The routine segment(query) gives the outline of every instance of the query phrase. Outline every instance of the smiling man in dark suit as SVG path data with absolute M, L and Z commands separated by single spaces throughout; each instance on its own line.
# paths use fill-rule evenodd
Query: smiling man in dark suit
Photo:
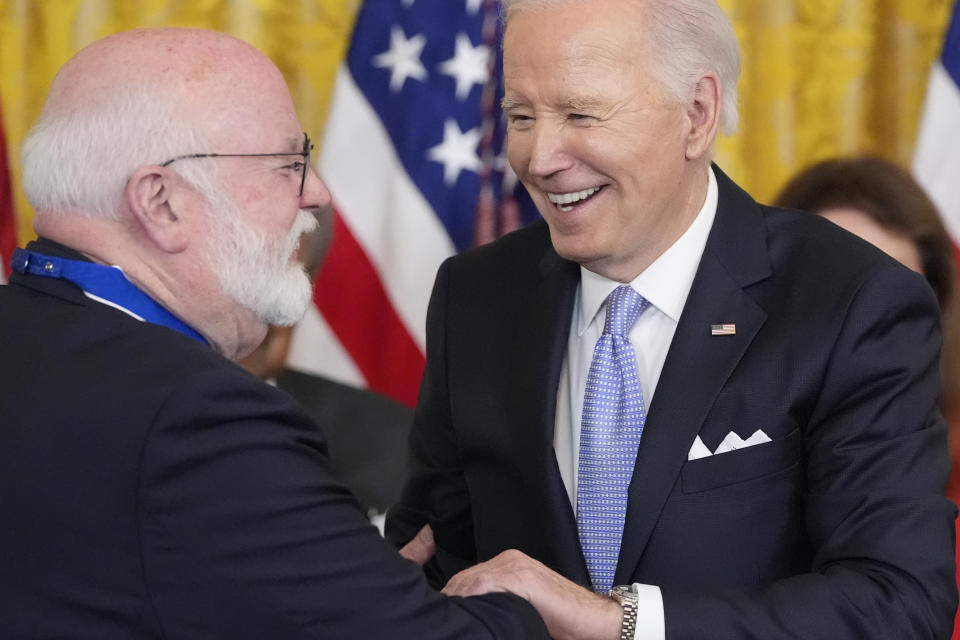
M 303 314 L 312 294 L 310 283 L 296 259 L 298 239 L 315 224 L 311 209 L 330 206 L 329 192 L 309 165 L 309 145 L 280 72 L 260 51 L 228 35 L 192 29 L 153 29 L 114 34 L 81 50 L 57 74 L 41 117 L 24 146 L 24 178 L 40 238 L 14 254 L 11 283 L 0 288 L 0 609 L 2 638 L 350 639 L 546 638 L 546 630 L 530 604 L 511 594 L 451 599 L 431 590 L 416 564 L 402 559 L 381 537 L 332 471 L 323 434 L 289 396 L 254 377 L 229 360 L 250 353 L 264 337 L 268 324 L 292 324 Z
M 948 636 L 958 597 L 953 568 L 953 505 L 941 495 L 949 469 L 945 426 L 937 411 L 939 333 L 936 302 L 922 278 L 832 225 L 807 215 L 760 206 L 710 162 L 716 131 L 735 127 L 739 51 L 731 27 L 714 0 L 507 0 L 504 63 L 509 161 L 537 203 L 544 220 L 486 246 L 447 260 L 438 273 L 428 319 L 428 360 L 411 440 L 414 472 L 387 524 L 392 541 L 402 545 L 426 522 L 434 531 L 438 552 L 428 568 L 441 584 L 462 568 L 482 562 L 449 581 L 448 593 L 512 590 L 533 600 L 556 637 L 766 640 L 781 638 L 940 638 Z

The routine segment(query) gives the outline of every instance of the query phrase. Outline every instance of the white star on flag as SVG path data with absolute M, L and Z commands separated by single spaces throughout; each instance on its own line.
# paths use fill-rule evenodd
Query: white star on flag
M 420 56 L 426 43 L 426 37 L 420 34 L 407 39 L 401 27 L 395 25 L 391 30 L 391 44 L 389 50 L 374 57 L 373 62 L 374 66 L 381 68 L 391 68 L 391 74 L 390 87 L 393 92 L 398 92 L 403 86 L 406 79 L 410 77 L 423 81 L 427 78 L 428 74 L 421 61 Z
M 499 103 L 503 92 L 502 77 L 493 71 L 502 39 L 497 23 L 499 2 L 492 0 L 341 0 L 357 8 L 356 25 L 331 98 L 318 166 L 337 206 L 333 217 L 332 247 L 315 279 L 313 303 L 294 335 L 289 361 L 290 369 L 373 390 L 413 407 L 425 365 L 425 325 L 432 284 L 442 261 L 462 249 L 491 240 L 538 217 L 528 198 L 514 199 L 514 174 L 488 168 L 488 162 L 506 168 L 499 156 L 504 145 L 505 123 Z M 477 79 L 488 78 L 480 90 L 469 74 L 459 70 L 473 48 L 464 40 L 457 55 L 457 35 L 462 33 L 488 49 L 485 64 L 475 62 Z M 3 245 L 3 224 L 0 220 L 0 253 L 8 254 Z
M 455 184 L 461 172 L 465 169 L 476 172 L 482 167 L 481 162 L 477 153 L 477 149 L 482 133 L 479 127 L 463 133 L 454 118 L 446 118 L 444 125 L 444 138 L 442 143 L 428 150 L 428 159 L 444 164 L 444 182 L 449 187 Z
M 458 100 L 463 100 L 467 98 L 474 84 L 485 84 L 489 78 L 488 68 L 489 50 L 487 46 L 481 45 L 474 47 L 466 33 L 457 33 L 454 57 L 440 64 L 441 73 L 454 77 L 456 81 L 456 95 Z

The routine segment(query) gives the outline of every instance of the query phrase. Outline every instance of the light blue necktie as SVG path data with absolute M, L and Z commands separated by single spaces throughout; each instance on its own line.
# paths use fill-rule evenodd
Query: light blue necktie
M 580 541 L 595 592 L 605 593 L 612 587 L 619 554 L 627 506 L 629 486 L 645 419 L 645 408 L 640 387 L 634 351 L 627 335 L 641 313 L 650 303 L 626 284 L 614 290 L 606 300 L 606 318 L 602 335 L 597 341 L 587 379 L 582 416 L 578 475 L 577 518 Z

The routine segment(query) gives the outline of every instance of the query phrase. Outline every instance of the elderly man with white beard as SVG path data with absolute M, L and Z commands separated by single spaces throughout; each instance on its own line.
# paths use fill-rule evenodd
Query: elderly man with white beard
M 24 146 L 24 179 L 39 238 L 14 254 L 11 284 L 0 288 L 0 549 L 0 633 L 3 637 L 138 638 L 546 638 L 545 626 L 529 604 L 510 594 L 451 599 L 430 589 L 416 565 L 400 557 L 381 537 L 331 471 L 324 438 L 315 424 L 286 396 L 229 361 L 251 352 L 264 337 L 268 324 L 293 324 L 305 311 L 312 289 L 296 258 L 298 238 L 315 224 L 311 210 L 329 206 L 330 195 L 309 164 L 311 142 L 302 131 L 281 74 L 259 51 L 225 34 L 187 29 L 161 29 L 119 33 L 88 46 L 66 64 L 55 79 L 42 114 Z M 420 538 L 407 556 L 431 544 Z

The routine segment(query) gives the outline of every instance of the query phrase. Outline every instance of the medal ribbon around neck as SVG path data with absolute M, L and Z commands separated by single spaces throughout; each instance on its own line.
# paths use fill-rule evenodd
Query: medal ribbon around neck
M 201 335 L 143 292 L 127 279 L 119 267 L 46 255 L 22 249 L 16 249 L 11 260 L 11 268 L 20 273 L 67 280 L 80 287 L 88 297 L 118 308 L 141 320 L 170 328 L 204 344 L 209 344 Z

